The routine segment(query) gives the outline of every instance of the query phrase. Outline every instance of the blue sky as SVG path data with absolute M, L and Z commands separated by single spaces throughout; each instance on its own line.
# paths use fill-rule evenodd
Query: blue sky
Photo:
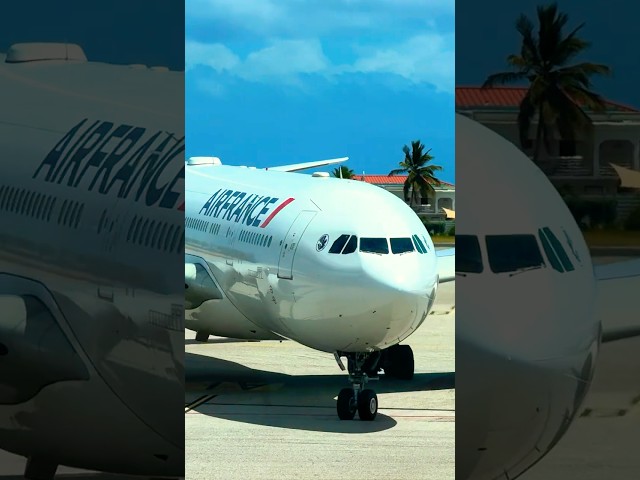
M 403 159 L 402 146 L 420 138 L 435 158 L 433 163 L 445 167 L 439 178 L 451 182 L 455 180 L 454 147 L 455 17 L 453 0 L 190 0 L 186 0 L 186 80 L 185 85 L 187 156 L 212 155 L 220 157 L 224 163 L 262 167 L 345 156 L 351 157 L 346 165 L 357 173 L 386 174 Z
M 558 5 L 560 10 L 567 13 L 569 17 L 566 34 L 584 21 L 585 25 L 579 35 L 592 44 L 582 56 L 576 58 L 575 62 L 585 61 L 607 64 L 613 71 L 610 77 L 594 77 L 594 89 L 608 99 L 640 108 L 640 51 L 638 47 L 638 19 L 640 15 L 640 3 L 626 0 L 589 1 L 581 0 L 559 0 Z M 543 0 L 488 0 L 481 2 L 474 0 L 456 0 L 456 85 L 480 85 L 489 73 L 506 70 L 506 56 L 519 51 L 521 38 L 515 29 L 515 21 L 520 13 L 526 13 L 537 24 L 536 5 L 551 3 Z

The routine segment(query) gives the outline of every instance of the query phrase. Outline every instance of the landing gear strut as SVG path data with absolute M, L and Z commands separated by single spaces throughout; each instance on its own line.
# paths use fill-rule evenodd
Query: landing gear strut
M 338 364 L 343 371 L 345 368 L 340 358 L 342 356 L 346 357 L 348 362 L 349 382 L 353 384 L 351 388 L 345 388 L 340 391 L 337 401 L 337 410 L 339 418 L 343 420 L 349 420 L 353 419 L 357 410 L 361 420 L 374 420 L 377 414 L 378 403 L 376 394 L 373 390 L 364 388 L 368 380 L 377 380 L 379 371 L 384 370 L 386 376 L 409 380 L 413 378 L 414 370 L 414 357 L 410 345 L 395 345 L 382 351 L 357 353 L 336 352 L 334 355 Z
M 343 354 L 348 360 L 349 381 L 353 384 L 351 388 L 345 388 L 340 391 L 337 401 L 337 409 L 338 415 L 341 420 L 349 420 L 353 419 L 357 410 L 360 420 L 374 420 L 377 414 L 378 404 L 377 395 L 373 390 L 363 388 L 369 379 L 377 379 L 378 364 L 381 357 L 380 351 L 371 353 L 347 353 Z M 340 360 L 340 355 L 336 354 L 336 359 L 343 370 L 344 366 Z

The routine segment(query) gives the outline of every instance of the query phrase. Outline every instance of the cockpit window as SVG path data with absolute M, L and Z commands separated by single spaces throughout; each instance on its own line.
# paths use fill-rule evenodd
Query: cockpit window
M 514 272 L 544 267 L 544 261 L 536 240 L 536 236 L 529 234 L 517 234 L 515 235 L 492 235 L 486 236 L 486 241 L 488 257 L 491 270 L 495 273 Z
M 334 254 L 339 254 L 342 250 L 350 236 L 346 234 L 343 234 L 338 237 L 334 242 L 329 250 L 329 253 Z
M 563 228 L 562 230 L 564 234 L 567 243 L 576 260 L 581 264 L 582 262 L 579 254 L 571 238 L 565 229 Z
M 427 252 L 430 248 L 429 247 L 430 243 L 424 235 L 423 234 L 422 238 L 424 242 L 425 249 Z
M 349 239 L 343 251 L 342 250 L 342 254 L 350 254 L 355 252 L 357 248 L 357 236 L 353 235 Z
M 423 254 L 427 252 L 425 247 L 424 245 L 418 236 L 414 234 L 412 237 L 414 241 L 416 248 L 417 249 L 419 253 Z
M 456 235 L 456 245 L 457 249 L 456 268 L 456 272 L 473 273 L 481 273 L 483 270 L 483 261 L 482 261 L 480 245 L 477 237 L 472 235 Z
M 407 237 L 408 238 L 391 238 L 390 240 L 391 250 L 393 254 L 399 254 L 406 253 L 414 251 L 414 247 L 411 239 Z
M 566 271 L 572 271 L 575 269 L 568 256 L 557 237 L 553 233 L 547 226 L 542 229 L 547 236 L 550 242 L 557 254 L 563 266 Z
M 386 238 L 360 238 L 360 251 L 365 253 L 388 254 L 389 250 L 388 243 Z
M 552 247 L 547 237 L 544 233 L 542 229 L 539 229 L 538 233 L 546 255 L 550 262 L 552 268 L 559 272 L 564 272 L 563 268 Z

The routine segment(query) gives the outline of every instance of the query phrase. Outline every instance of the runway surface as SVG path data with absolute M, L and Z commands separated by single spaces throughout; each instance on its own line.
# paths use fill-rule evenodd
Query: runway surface
M 620 479 L 635 479 L 640 477 L 640 337 L 607 343 L 602 346 L 596 369 L 593 383 L 578 417 L 555 448 L 528 472 L 522 476 L 521 480 L 566 480 L 575 478 L 583 480 Z M 607 282 L 601 291 L 602 301 L 599 307 L 605 329 L 640 324 L 640 279 Z M 630 257 L 609 257 L 594 258 L 594 263 L 607 263 L 626 260 Z
M 388 380 L 382 375 L 380 380 L 369 384 L 377 392 L 380 406 L 378 417 L 372 422 L 338 420 L 334 400 L 340 389 L 348 385 L 346 373 L 340 371 L 332 355 L 318 352 L 292 342 L 246 342 L 212 337 L 207 344 L 195 343 L 193 331 L 185 334 L 187 390 L 185 405 L 186 479 L 332 479 L 355 478 L 396 479 L 453 479 L 455 454 L 455 314 L 455 285 L 451 283 L 440 286 L 433 313 L 417 332 L 405 342 L 413 347 L 416 373 L 412 381 Z

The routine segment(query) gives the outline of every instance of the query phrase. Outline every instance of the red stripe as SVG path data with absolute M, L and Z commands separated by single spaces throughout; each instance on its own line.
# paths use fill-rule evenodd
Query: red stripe
M 260 228 L 265 228 L 275 216 L 275 215 L 290 203 L 295 200 L 293 199 L 295 198 L 288 198 L 271 213 L 260 226 Z

